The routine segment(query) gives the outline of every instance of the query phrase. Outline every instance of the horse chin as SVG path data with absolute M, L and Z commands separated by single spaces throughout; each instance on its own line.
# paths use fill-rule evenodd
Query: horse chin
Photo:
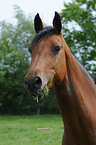
M 44 96 L 44 92 L 41 90 L 37 90 L 37 92 L 33 93 L 31 92 L 29 93 L 32 98 L 38 102 L 42 100 Z

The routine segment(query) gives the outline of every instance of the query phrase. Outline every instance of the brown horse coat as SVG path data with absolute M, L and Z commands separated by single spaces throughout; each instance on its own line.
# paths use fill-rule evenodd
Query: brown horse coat
M 25 79 L 25 85 L 31 95 L 36 97 L 36 93 L 40 97 L 43 95 L 42 92 L 44 86 L 47 85 L 49 89 L 50 87 L 54 86 L 55 93 L 62 117 L 64 125 L 64 133 L 63 138 L 62 145 L 96 145 L 96 87 L 93 81 L 87 72 L 84 68 L 76 59 L 71 53 L 65 41 L 61 32 L 61 28 L 62 28 L 61 22 L 59 14 L 55 11 L 55 16 L 53 22 L 53 28 L 50 28 L 44 29 L 43 24 L 39 16 L 39 14 L 36 15 L 34 22 L 35 29 L 37 33 L 37 34 L 31 44 L 30 49 L 32 53 L 32 59 L 29 71 L 26 76 Z

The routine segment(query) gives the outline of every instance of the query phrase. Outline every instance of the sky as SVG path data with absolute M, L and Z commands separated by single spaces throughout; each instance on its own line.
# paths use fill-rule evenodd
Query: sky
M 61 12 L 61 11 L 64 7 L 64 1 L 67 2 L 72 1 L 70 0 L 0 0 L 0 21 L 5 20 L 8 22 L 15 24 L 13 23 L 15 23 L 14 18 L 14 5 L 18 5 L 24 12 L 25 15 L 32 14 L 33 18 L 37 13 L 39 13 L 41 18 L 42 18 L 43 22 L 47 24 L 47 25 L 51 25 L 52 23 L 52 22 L 54 15 L 55 11 L 60 12 Z

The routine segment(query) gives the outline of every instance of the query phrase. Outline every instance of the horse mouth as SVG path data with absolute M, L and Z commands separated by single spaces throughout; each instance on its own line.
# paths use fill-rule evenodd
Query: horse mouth
M 49 91 L 48 87 L 47 86 L 46 84 L 43 88 L 44 89 L 39 88 L 41 89 L 36 90 L 35 89 L 33 93 L 31 90 L 28 91 L 30 96 L 35 100 L 38 102 L 42 100 L 44 96 L 47 96 Z

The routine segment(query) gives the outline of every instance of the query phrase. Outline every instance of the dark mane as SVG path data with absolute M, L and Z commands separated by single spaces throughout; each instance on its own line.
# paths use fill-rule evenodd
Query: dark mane
M 36 35 L 32 41 L 31 46 L 33 48 L 35 46 L 38 41 L 49 37 L 54 34 L 56 34 L 56 32 L 54 28 L 50 27 L 47 27 L 38 33 Z

